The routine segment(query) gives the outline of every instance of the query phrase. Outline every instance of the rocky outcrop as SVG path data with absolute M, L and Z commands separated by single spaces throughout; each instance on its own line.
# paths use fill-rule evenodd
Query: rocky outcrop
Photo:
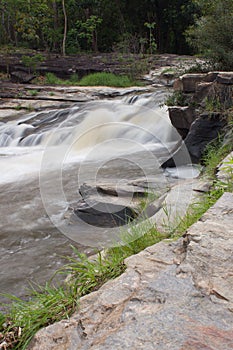
M 211 112 L 213 113 L 204 113 L 199 116 L 192 124 L 188 134 L 184 141 L 185 145 L 189 152 L 191 159 L 193 163 L 198 163 L 202 156 L 207 145 L 213 140 L 217 138 L 223 129 L 227 122 L 221 113 L 217 113 Z
M 233 245 L 233 231 L 232 227 L 233 213 L 232 205 L 233 201 L 233 194 L 225 193 L 219 201 L 203 216 L 201 220 L 192 226 L 184 236 L 176 242 L 168 241 L 163 241 L 126 260 L 127 271 L 118 278 L 107 283 L 97 291 L 80 299 L 79 311 L 68 320 L 64 320 L 39 331 L 27 349 L 34 350 L 85 350 L 89 349 L 98 350 L 120 350 L 125 349 L 136 350 L 169 350 L 195 350 L 199 349 L 224 350 L 231 350 L 233 346 L 233 257 L 232 253 Z
M 175 81 L 173 87 L 175 91 L 181 91 L 185 93 L 193 93 L 197 90 L 196 89 L 197 84 L 202 82 L 207 76 L 207 74 L 203 74 L 199 73 L 197 74 L 185 74 Z
M 187 106 L 175 106 L 169 107 L 169 116 L 173 126 L 177 129 L 181 136 L 184 140 L 184 144 L 189 152 L 192 162 L 197 163 L 200 161 L 205 148 L 208 143 L 218 137 L 222 132 L 227 123 L 227 118 L 225 111 L 233 106 L 233 72 L 212 72 L 204 74 L 185 74 L 175 81 L 173 89 L 183 95 L 183 101 L 187 101 Z M 162 165 L 163 167 L 176 165 L 174 159 L 170 159 Z M 172 157 L 181 159 L 180 155 L 182 151 L 181 149 Z
M 188 106 L 175 106 L 169 108 L 169 114 L 172 125 L 175 127 L 183 139 L 186 137 L 194 120 L 196 119 L 195 109 Z
M 191 98 L 189 98 L 189 102 L 192 104 L 205 102 L 206 100 L 212 103 L 212 108 L 221 108 L 219 107 L 227 108 L 231 107 L 233 103 L 233 72 L 211 72 L 203 74 L 185 74 L 180 77 L 174 82 L 173 87 L 175 91 L 180 91 L 188 97 L 188 95 L 192 94 Z

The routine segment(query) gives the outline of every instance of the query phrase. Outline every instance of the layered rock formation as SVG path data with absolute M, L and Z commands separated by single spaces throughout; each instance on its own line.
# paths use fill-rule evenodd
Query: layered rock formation
M 111 350 L 134 349 L 155 350 L 198 350 L 231 350 L 233 346 L 233 258 L 232 254 L 233 244 L 233 231 L 232 227 L 233 213 L 232 205 L 233 199 L 233 194 L 225 193 L 219 201 L 195 224 L 188 231 L 185 236 L 176 242 L 168 241 L 163 241 L 126 260 L 127 269 L 125 273 L 118 278 L 105 284 L 100 290 L 81 298 L 78 312 L 72 316 L 70 320 L 64 320 L 39 331 L 29 346 L 29 350 L 77 350 Z
M 223 132 L 223 128 L 227 125 L 227 115 L 226 110 L 233 106 L 233 72 L 211 72 L 204 74 L 186 74 L 182 76 L 174 82 L 174 89 L 176 93 L 181 94 L 182 98 L 182 102 L 186 106 L 173 106 L 169 108 L 169 115 L 171 122 L 184 140 L 184 145 L 188 150 L 193 163 L 198 163 L 200 160 L 208 143 L 216 138 Z M 180 165 L 176 159 L 183 160 L 180 155 L 181 149 L 174 157 L 162 166 L 171 166 Z

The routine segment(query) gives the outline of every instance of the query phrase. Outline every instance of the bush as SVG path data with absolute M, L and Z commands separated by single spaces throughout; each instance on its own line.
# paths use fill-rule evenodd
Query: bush
M 73 74 L 70 78 L 69 80 L 63 80 L 59 78 L 54 74 L 49 72 L 49 73 L 46 74 L 45 79 L 45 84 L 52 85 L 78 85 L 78 78 L 77 74 Z
M 213 62 L 218 69 L 229 70 L 233 70 L 233 0 L 227 0 L 223 1 L 219 0 L 210 0 L 207 7 L 206 1 L 198 0 L 199 5 L 202 11 L 203 16 L 196 20 L 196 24 L 188 29 L 186 33 L 187 39 L 190 45 L 198 49 L 198 51 Z

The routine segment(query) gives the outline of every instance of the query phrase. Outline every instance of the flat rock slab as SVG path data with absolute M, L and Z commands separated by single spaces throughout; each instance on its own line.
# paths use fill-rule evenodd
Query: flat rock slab
M 137 350 L 233 350 L 233 224 L 233 194 L 225 193 L 217 203 L 203 216 L 201 220 L 192 226 L 184 237 L 175 242 L 163 241 L 146 249 L 138 254 L 126 259 L 127 269 L 120 277 L 107 283 L 97 291 L 80 299 L 79 311 L 68 320 L 64 320 L 39 331 L 28 348 L 32 350 L 90 350 L 120 350 L 124 349 Z

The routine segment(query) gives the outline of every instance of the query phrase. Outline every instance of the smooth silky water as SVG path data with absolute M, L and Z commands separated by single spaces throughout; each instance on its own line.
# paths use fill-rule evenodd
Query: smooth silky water
M 0 292 L 13 294 L 19 296 L 26 296 L 29 280 L 41 284 L 49 280 L 53 274 L 65 261 L 63 257 L 71 254 L 71 244 L 88 253 L 97 247 L 102 248 L 116 242 L 119 235 L 119 229 L 101 229 L 86 224 L 79 220 L 73 223 L 66 219 L 66 211 L 70 204 L 80 199 L 79 186 L 85 183 L 108 183 L 119 184 L 142 178 L 162 183 L 167 187 L 167 179 L 160 167 L 164 160 L 168 159 L 179 146 L 181 141 L 179 136 L 169 122 L 166 106 L 161 106 L 165 93 L 159 92 L 135 96 L 119 100 L 105 100 L 79 104 L 67 109 L 28 113 L 21 117 L 0 119 L 0 203 L 1 207 L 0 230 Z

